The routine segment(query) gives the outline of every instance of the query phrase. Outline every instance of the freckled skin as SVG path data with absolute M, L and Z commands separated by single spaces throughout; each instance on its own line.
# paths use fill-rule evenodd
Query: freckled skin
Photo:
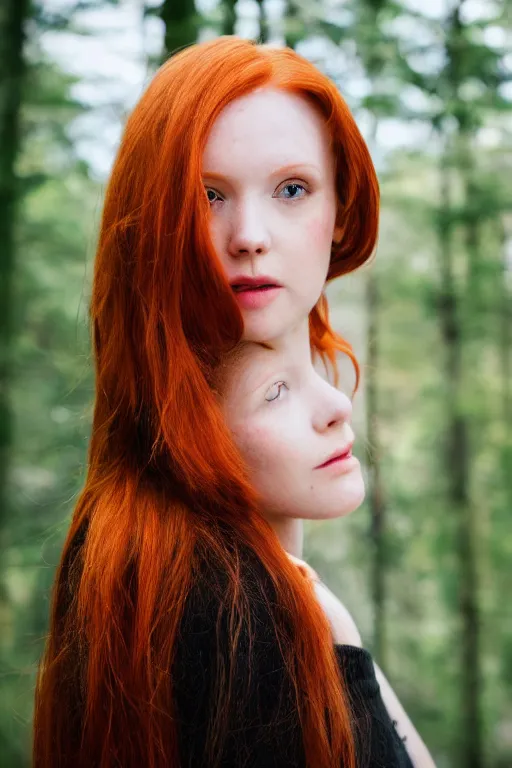
M 350 425 L 352 408 L 349 398 L 322 378 L 312 364 L 309 344 L 308 321 L 304 320 L 297 329 L 285 335 L 274 348 L 269 349 L 253 343 L 246 343 L 242 354 L 234 365 L 225 372 L 220 399 L 227 424 L 249 469 L 252 482 L 263 500 L 266 512 L 271 516 L 307 519 L 330 519 L 348 514 L 360 505 L 364 497 L 364 484 L 359 463 L 355 458 L 349 471 L 343 472 L 338 467 L 315 469 L 335 452 L 353 442 L 354 436 Z
M 250 341 L 274 341 L 301 322 L 315 305 L 324 287 L 329 265 L 332 242 L 338 231 L 335 226 L 338 203 L 336 194 L 334 157 L 330 145 L 330 137 L 323 118 L 305 98 L 265 86 L 231 103 L 220 114 L 212 128 L 203 153 L 203 182 L 211 204 L 210 232 L 215 249 L 229 280 L 240 274 L 271 276 L 284 287 L 269 305 L 260 309 L 242 309 L 244 320 L 244 339 Z M 293 164 L 292 168 L 276 175 L 275 170 Z M 286 186 L 296 183 L 302 188 Z

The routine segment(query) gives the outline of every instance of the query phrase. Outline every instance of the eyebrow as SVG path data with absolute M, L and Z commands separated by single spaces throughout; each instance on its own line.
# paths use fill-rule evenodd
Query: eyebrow
M 300 366 L 285 364 L 278 366 L 271 365 L 266 371 L 262 370 L 261 375 L 256 374 L 243 376 L 244 380 L 242 384 L 242 388 L 246 396 L 252 399 L 261 391 L 284 379 L 290 382 L 293 380 L 296 382 L 300 379 Z
M 276 366 L 265 365 L 265 363 L 260 363 L 255 371 L 243 367 L 243 362 L 240 363 L 242 367 L 239 373 L 237 388 L 242 391 L 242 397 L 252 399 L 260 392 L 270 386 L 285 375 L 284 368 L 277 368 Z
M 273 177 L 288 173 L 293 170 L 304 170 L 320 172 L 320 168 L 315 164 L 298 162 L 288 164 L 275 169 L 271 172 L 270 177 Z M 228 175 L 209 171 L 203 171 L 201 176 L 206 176 L 212 179 L 221 180 L 233 181 L 232 177 Z

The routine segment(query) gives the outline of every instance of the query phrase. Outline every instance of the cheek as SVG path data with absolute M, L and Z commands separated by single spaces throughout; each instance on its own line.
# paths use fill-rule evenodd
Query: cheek
M 249 469 L 256 488 L 262 493 L 274 496 L 278 495 L 291 484 L 296 484 L 298 478 L 303 479 L 310 462 L 306 449 L 309 435 L 304 429 L 299 419 L 283 419 L 276 416 L 259 425 L 241 424 L 234 432 L 235 441 Z
M 334 224 L 334 214 L 327 206 L 307 219 L 302 226 L 297 228 L 295 243 L 295 267 L 300 261 L 300 267 L 297 271 L 297 277 L 302 274 L 304 279 L 308 284 L 312 281 L 311 286 L 317 288 L 318 280 L 322 285 L 325 280 L 330 261 Z
M 238 426 L 233 429 L 233 435 L 239 450 L 250 469 L 257 472 L 270 470 L 283 455 L 282 447 L 280 438 L 268 427 L 253 425 L 246 423 Z
M 331 254 L 330 242 L 323 244 L 317 234 L 313 234 L 310 240 L 303 238 L 294 253 L 294 259 L 293 268 L 288 275 L 288 285 L 295 295 L 300 298 L 301 302 L 299 306 L 303 316 L 307 315 L 311 309 L 317 302 L 325 286 L 328 273 Z
M 326 205 L 325 209 L 320 212 L 307 223 L 307 235 L 310 242 L 315 242 L 318 248 L 327 249 L 330 255 L 330 247 L 332 242 L 335 219 L 334 211 L 330 210 Z
M 292 502 L 293 491 L 310 493 L 309 488 L 312 479 L 308 476 L 312 462 L 307 453 L 308 434 L 293 424 L 281 425 L 281 429 L 267 425 L 249 430 L 247 426 L 239 428 L 234 434 L 236 443 L 249 469 L 250 475 L 255 488 L 269 505 L 281 508 Z
M 225 240 L 225 235 L 222 221 L 218 218 L 212 217 L 210 220 L 208 230 L 213 247 L 223 268 L 226 270 L 227 266 L 225 255 L 225 250 L 224 246 Z

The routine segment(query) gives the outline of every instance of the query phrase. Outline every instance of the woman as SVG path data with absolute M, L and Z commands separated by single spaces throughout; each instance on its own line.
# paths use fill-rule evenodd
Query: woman
M 366 261 L 374 248 L 377 230 L 378 185 L 366 147 L 346 107 L 332 83 L 292 51 L 266 49 L 241 40 L 224 38 L 181 51 L 161 68 L 129 118 L 107 191 L 95 265 L 91 315 L 96 372 L 96 396 L 86 484 L 77 503 L 56 576 L 49 635 L 37 682 L 34 727 L 34 767 L 178 766 L 183 756 L 176 661 L 191 599 L 206 583 L 219 599 L 217 661 L 203 749 L 202 765 L 218 765 L 228 744 L 233 687 L 241 644 L 248 640 L 247 667 L 252 669 L 252 624 L 261 594 L 280 649 L 299 728 L 298 755 L 309 767 L 356 766 L 349 695 L 341 677 L 326 618 L 310 585 L 287 555 L 259 508 L 259 500 L 212 389 L 221 362 L 239 340 L 277 341 L 309 314 L 311 345 L 324 359 L 334 361 L 335 351 L 351 349 L 332 332 L 320 292 L 326 279 L 350 271 Z M 311 176 L 305 179 L 281 142 L 278 170 L 241 187 L 221 169 L 219 203 L 208 198 L 215 168 L 205 166 L 223 110 L 261 90 L 267 100 L 286 95 L 270 114 L 259 105 L 260 124 L 275 117 L 274 138 L 287 126 L 291 109 L 303 110 L 294 131 L 307 111 L 318 151 Z M 304 282 L 284 245 L 296 229 L 313 250 L 302 252 L 301 270 L 310 269 Z M 270 184 L 290 181 L 303 189 L 308 202 L 283 200 Z M 249 134 L 235 135 L 227 154 L 254 160 Z M 270 226 L 266 237 L 248 246 L 260 218 Z M 272 270 L 262 271 L 261 258 L 271 259 Z M 244 578 L 257 570 L 263 581 Z M 304 130 L 290 144 L 297 150 Z M 282 169 L 293 162 L 292 177 Z M 278 233 L 280 249 L 271 241 Z
M 319 601 L 329 619 L 338 661 L 344 672 L 357 729 L 359 765 L 410 766 L 409 753 L 416 766 L 430 767 L 434 765 L 427 749 L 380 669 L 372 661 L 370 654 L 362 649 L 361 637 L 349 612 L 321 581 L 316 573 L 302 560 L 303 520 L 331 519 L 349 514 L 359 506 L 364 496 L 364 485 L 358 460 L 352 454 L 354 435 L 351 426 L 352 405 L 349 399 L 321 377 L 312 364 L 307 321 L 272 345 L 243 343 L 220 365 L 217 377 L 217 391 L 224 416 L 250 472 L 250 478 L 259 495 L 259 507 L 287 553 L 311 581 Z M 289 741 L 277 736 L 272 746 L 273 756 L 282 748 L 283 754 L 254 765 L 300 765 L 300 759 L 289 763 L 282 755 L 290 753 Z M 267 679 L 279 666 L 279 653 L 273 657 L 267 645 L 256 679 Z M 202 655 L 205 660 L 213 655 L 208 650 L 208 613 L 203 611 Z M 188 718 L 187 730 L 196 727 L 196 742 L 184 748 L 188 756 L 197 746 L 198 716 Z M 196 689 L 187 691 L 186 696 L 194 698 L 195 713 L 200 712 L 201 687 L 198 691 L 196 679 Z M 186 611 L 193 616 L 197 630 L 201 608 L 193 601 Z M 260 732 L 252 737 L 259 740 L 259 751 L 273 734 L 267 736 L 260 721 Z M 264 614 L 259 616 L 257 641 L 268 629 Z M 193 638 L 186 636 L 184 643 L 188 654 L 198 651 Z M 257 683 L 246 693 L 251 700 L 258 697 Z M 268 720 L 275 702 L 265 700 Z M 407 752 L 396 734 L 406 739 Z M 243 718 L 240 709 L 234 720 Z M 394 730 L 390 716 L 397 725 Z

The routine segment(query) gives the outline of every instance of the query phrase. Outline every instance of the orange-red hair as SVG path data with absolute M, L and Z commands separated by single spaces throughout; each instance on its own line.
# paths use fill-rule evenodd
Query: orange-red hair
M 243 585 L 237 577 L 240 547 L 250 547 L 271 577 L 279 603 L 290 621 L 290 642 L 282 651 L 295 688 L 307 763 L 311 768 L 354 767 L 355 759 L 347 703 L 328 624 L 309 584 L 286 555 L 271 528 L 259 513 L 257 496 L 223 420 L 210 383 L 217 362 L 242 336 L 243 320 L 208 235 L 209 208 L 201 178 L 201 158 L 207 136 L 218 114 L 229 102 L 261 86 L 273 86 L 305 97 L 321 111 L 329 128 L 336 165 L 342 242 L 333 247 L 328 279 L 354 270 L 370 257 L 377 239 L 378 185 L 368 150 L 343 99 L 328 78 L 290 49 L 270 48 L 231 36 L 183 49 L 159 69 L 128 120 L 107 189 L 97 251 L 90 314 L 96 370 L 96 395 L 86 483 L 76 506 L 55 579 L 49 633 L 37 680 L 34 725 L 34 768 L 87 767 L 160 768 L 179 765 L 170 670 L 183 608 L 199 560 L 206 553 L 229 577 L 226 601 L 242 624 L 252 610 Z M 356 363 L 349 345 L 331 330 L 324 296 L 310 314 L 311 348 L 335 366 L 335 351 L 346 351 Z M 226 708 L 229 684 L 218 688 L 219 707 Z M 236 626 L 231 644 L 236 652 Z

